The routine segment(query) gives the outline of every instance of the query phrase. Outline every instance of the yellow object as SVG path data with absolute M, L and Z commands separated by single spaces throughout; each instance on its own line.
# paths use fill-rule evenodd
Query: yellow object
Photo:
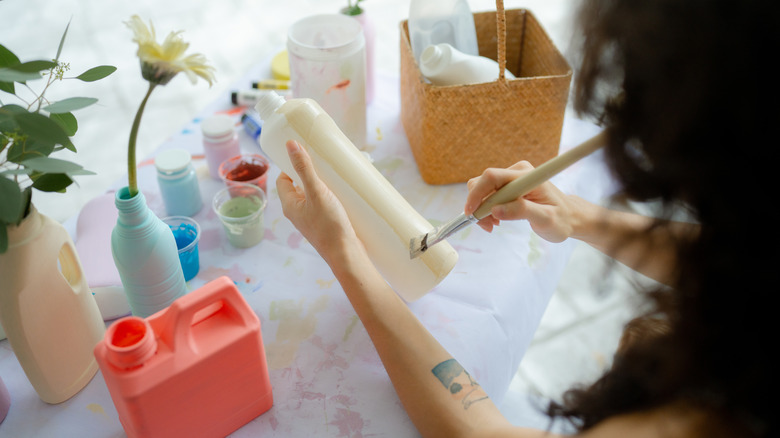
M 284 80 L 286 81 L 290 79 L 290 71 L 288 54 L 289 53 L 285 50 L 272 57 L 271 66 L 272 78 L 279 80 Z

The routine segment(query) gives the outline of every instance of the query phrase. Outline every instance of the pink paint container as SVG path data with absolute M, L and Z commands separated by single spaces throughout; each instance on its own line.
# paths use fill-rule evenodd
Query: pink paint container
M 219 167 L 221 163 L 230 158 L 241 154 L 238 137 L 233 120 L 228 116 L 224 114 L 215 114 L 202 121 L 201 125 L 201 129 L 203 136 L 203 148 L 209 171 L 212 178 L 216 180 L 220 180 L 219 171 Z
M 119 319 L 107 329 L 104 339 L 96 346 L 94 352 L 127 437 L 166 437 L 179 436 L 224 437 L 271 408 L 273 400 L 259 320 L 230 279 L 221 277 L 172 302 L 171 306 L 146 318 L 134 316 Z

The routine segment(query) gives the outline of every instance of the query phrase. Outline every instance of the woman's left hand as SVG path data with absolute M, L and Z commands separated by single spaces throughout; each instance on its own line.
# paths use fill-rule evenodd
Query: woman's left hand
M 277 178 L 276 183 L 284 214 L 312 245 L 328 263 L 349 246 L 360 243 L 341 203 L 318 176 L 314 168 L 310 157 L 304 148 L 295 141 L 289 140 L 286 145 L 291 162 L 304 187 L 297 187 L 289 176 L 283 173 Z

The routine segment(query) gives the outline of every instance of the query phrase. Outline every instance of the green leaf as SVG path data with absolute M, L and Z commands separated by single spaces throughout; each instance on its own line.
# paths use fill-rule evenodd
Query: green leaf
M 93 172 L 87 171 L 79 164 L 64 160 L 50 157 L 38 157 L 24 160 L 20 164 L 39 172 L 46 173 L 59 173 L 71 175 L 76 175 L 93 174 Z
M 77 132 L 78 126 L 77 120 L 73 114 L 69 112 L 62 113 L 54 113 L 49 115 L 49 118 L 55 121 L 61 125 L 65 131 L 66 135 L 72 137 Z
M 105 65 L 101 66 L 95 67 L 88 70 L 76 77 L 76 78 L 85 82 L 91 82 L 99 80 L 104 78 L 116 71 L 116 67 L 112 66 Z
M 21 114 L 16 114 L 15 119 L 22 133 L 26 134 L 30 138 L 35 139 L 45 144 L 50 144 L 52 147 L 58 143 L 75 152 L 75 148 L 71 142 L 67 134 L 60 124 L 41 114 L 35 113 L 23 113 Z
M 2 171 L 0 171 L 0 175 L 27 175 L 32 174 L 33 170 L 28 168 L 22 167 L 14 169 L 6 169 Z
M 42 108 L 44 110 L 52 114 L 64 113 L 81 109 L 96 103 L 99 100 L 95 98 L 79 97 L 72 97 L 53 103 Z
M 22 83 L 26 82 L 30 80 L 40 79 L 42 76 L 37 72 L 22 72 L 9 68 L 0 68 L 0 82 L 5 83 L 9 83 L 18 82 Z
M 4 222 L 0 221 L 0 254 L 4 253 L 7 251 L 8 247 L 8 239 L 6 225 Z
M 35 179 L 35 180 L 31 187 L 44 192 L 65 192 L 67 187 L 71 185 L 73 181 L 68 175 L 59 173 L 57 174 L 44 174 Z
M 7 223 L 11 223 L 15 224 L 21 217 L 23 212 L 24 206 L 23 204 L 24 198 L 17 183 L 5 177 L 0 177 L 0 208 L 0 222 Z
M 0 43 L 0 68 L 8 67 L 19 64 L 20 62 L 19 58 L 12 52 Z M 10 94 L 15 94 L 15 89 L 13 81 L 6 81 L 0 80 L 0 91 L 6 92 Z
M 58 61 L 60 56 L 69 27 L 71 20 L 69 20 L 69 21 L 62 36 L 60 41 L 55 59 Z
M 27 113 L 26 109 L 18 105 L 12 104 L 8 104 L 0 107 L 0 132 L 11 132 L 15 131 L 18 127 L 15 118 L 17 114 Z
M 43 71 L 49 70 L 57 66 L 56 62 L 51 61 L 41 60 L 35 60 L 22 63 L 7 67 L 9 69 L 17 71 L 23 73 L 37 73 Z
M 18 164 L 27 159 L 46 156 L 50 155 L 54 150 L 54 146 L 49 143 L 44 143 L 31 138 L 27 138 L 15 141 L 12 146 L 8 149 L 7 160 Z

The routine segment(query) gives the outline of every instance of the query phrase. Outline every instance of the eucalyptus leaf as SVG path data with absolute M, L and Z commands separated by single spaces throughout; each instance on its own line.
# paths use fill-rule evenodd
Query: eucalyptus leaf
M 38 157 L 24 160 L 20 164 L 39 172 L 46 173 L 80 174 L 85 174 L 82 172 L 88 172 L 81 165 L 65 160 L 49 157 Z
M 52 146 L 60 144 L 75 152 L 75 148 L 72 144 L 67 134 L 60 124 L 43 115 L 36 113 L 15 114 L 15 119 L 21 131 L 29 137 Z
M 19 58 L 12 52 L 0 43 L 0 69 L 11 66 L 19 64 L 20 62 Z M 0 79 L 0 91 L 6 92 L 10 94 L 15 94 L 15 87 L 13 81 L 7 81 Z
M 89 69 L 75 78 L 87 82 L 91 82 L 99 80 L 104 78 L 116 71 L 116 67 L 107 65 L 103 65 Z
M 52 173 L 50 174 L 44 174 L 35 179 L 35 180 L 31 187 L 44 192 L 65 192 L 67 187 L 71 185 L 73 181 L 68 175 L 59 173 L 58 174 Z
M 19 167 L 21 168 L 10 169 L 6 169 L 2 171 L 0 171 L 0 176 L 3 175 L 27 175 L 31 174 L 34 170 L 24 167 Z
M 4 253 L 7 251 L 8 247 L 8 238 L 6 224 L 1 221 L 0 222 L 0 254 Z
M 40 79 L 42 76 L 37 72 L 22 72 L 9 68 L 3 67 L 5 68 L 0 68 L 0 82 L 6 83 L 11 82 L 18 82 L 23 83 L 32 80 Z
M 56 59 L 58 62 L 60 57 L 64 43 L 69 27 L 71 21 L 69 20 L 68 24 L 66 26 L 65 31 L 64 31 L 59 44 L 55 59 Z
M 0 199 L 4 199 L 0 204 L 0 222 L 5 223 L 16 223 L 22 215 L 24 207 L 23 203 L 24 199 L 23 195 L 17 183 L 5 177 L 0 176 Z
M 42 109 L 50 113 L 55 114 L 70 112 L 90 106 L 99 100 L 95 98 L 79 97 L 71 97 L 51 104 L 44 107 Z
M 49 115 L 49 118 L 57 122 L 62 126 L 65 131 L 67 135 L 72 137 L 76 133 L 78 129 L 78 125 L 77 121 L 75 117 L 72 113 L 68 112 L 62 113 L 54 113 Z
M 21 163 L 23 160 L 50 155 L 54 150 L 54 146 L 50 143 L 44 143 L 28 137 L 14 142 L 8 150 L 7 157 L 8 161 L 16 163 Z
M 0 67 L 7 67 L 19 64 L 20 62 L 19 58 L 11 51 L 4 46 L 5 45 L 0 44 Z
M 52 61 L 40 60 L 34 60 L 6 67 L 9 69 L 24 73 L 35 73 L 52 69 L 52 68 L 56 67 L 56 63 Z
M 18 126 L 15 119 L 16 115 L 26 113 L 28 111 L 19 105 L 10 104 L 0 107 L 0 132 L 12 132 L 18 129 Z

